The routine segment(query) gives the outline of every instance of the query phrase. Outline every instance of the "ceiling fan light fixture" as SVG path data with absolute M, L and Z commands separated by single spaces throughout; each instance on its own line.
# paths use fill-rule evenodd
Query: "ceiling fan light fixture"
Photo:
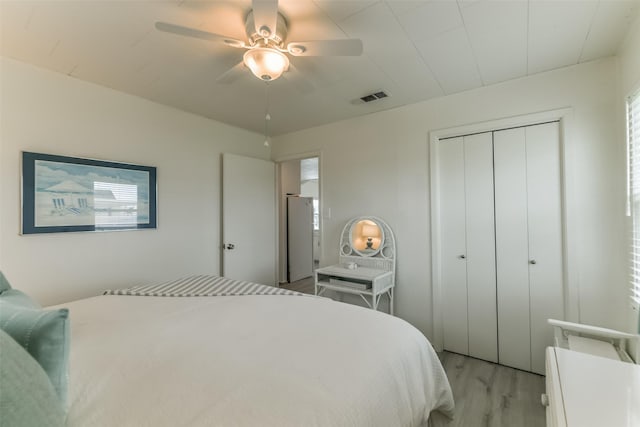
M 243 59 L 245 64 L 255 76 L 264 81 L 271 81 L 280 77 L 284 71 L 288 70 L 289 64 L 289 60 L 286 55 L 276 49 L 265 47 L 249 49 L 244 55 Z
M 265 38 L 269 38 L 271 35 L 271 31 L 269 27 L 267 26 L 261 26 L 259 30 L 259 34 L 263 37 Z

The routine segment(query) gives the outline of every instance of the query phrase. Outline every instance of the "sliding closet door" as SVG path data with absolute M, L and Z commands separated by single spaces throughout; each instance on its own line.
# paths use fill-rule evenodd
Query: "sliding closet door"
M 526 370 L 531 370 L 531 360 L 528 251 L 527 174 L 525 127 L 494 132 L 494 158 L 497 280 L 499 361 L 500 364 Z
M 492 151 L 492 139 L 491 132 L 446 140 L 441 143 L 439 155 L 440 175 L 441 274 L 444 302 L 444 349 L 491 361 L 497 361 L 495 254 L 494 239 Z
M 529 249 L 529 265 L 531 341 L 531 371 L 542 374 L 545 372 L 545 347 L 553 345 L 553 333 L 546 320 L 550 318 L 563 319 L 563 281 L 562 220 L 559 130 L 559 123 L 549 123 L 541 125 L 526 127 L 527 180 Z
M 439 148 L 440 219 L 441 231 L 441 280 L 443 295 L 444 348 L 449 351 L 468 355 L 468 332 L 466 271 L 465 202 L 464 158 L 463 137 L 443 141 Z
M 468 315 L 469 355 L 493 362 L 498 362 L 495 255 L 493 179 L 493 152 L 491 132 L 464 137 L 465 174 L 465 193 L 466 215 L 465 221 L 467 250 L 466 255 Z

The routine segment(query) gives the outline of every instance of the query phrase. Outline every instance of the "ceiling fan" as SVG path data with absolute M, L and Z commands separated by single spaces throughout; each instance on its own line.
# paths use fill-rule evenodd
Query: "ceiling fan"
M 305 41 L 295 41 L 285 44 L 287 33 L 287 21 L 278 11 L 278 0 L 252 0 L 252 9 L 248 14 L 245 20 L 245 30 L 248 38 L 247 42 L 218 34 L 164 22 L 156 22 L 155 26 L 158 30 L 183 36 L 224 43 L 229 46 L 235 48 L 246 49 L 242 61 L 219 77 L 216 82 L 223 83 L 230 83 L 243 73 L 246 65 L 254 75 L 260 79 L 267 82 L 277 79 L 286 71 L 296 73 L 295 69 L 289 60 L 288 54 L 296 57 L 311 56 L 360 56 L 363 51 L 363 45 L 361 39 L 344 39 Z

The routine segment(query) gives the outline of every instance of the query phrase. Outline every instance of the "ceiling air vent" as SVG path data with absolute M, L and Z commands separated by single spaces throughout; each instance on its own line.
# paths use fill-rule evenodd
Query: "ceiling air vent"
M 359 99 L 366 103 L 367 103 L 381 99 L 385 98 L 389 96 L 386 92 L 382 91 L 380 91 L 364 96 Z

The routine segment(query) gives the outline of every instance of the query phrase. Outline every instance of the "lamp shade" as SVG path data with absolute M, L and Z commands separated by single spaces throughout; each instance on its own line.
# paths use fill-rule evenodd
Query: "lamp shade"
M 289 60 L 286 55 L 276 49 L 265 47 L 249 49 L 244 55 L 243 59 L 245 64 L 252 72 L 255 76 L 263 80 L 268 81 L 274 80 L 280 77 L 284 71 L 288 69 L 289 65 Z

